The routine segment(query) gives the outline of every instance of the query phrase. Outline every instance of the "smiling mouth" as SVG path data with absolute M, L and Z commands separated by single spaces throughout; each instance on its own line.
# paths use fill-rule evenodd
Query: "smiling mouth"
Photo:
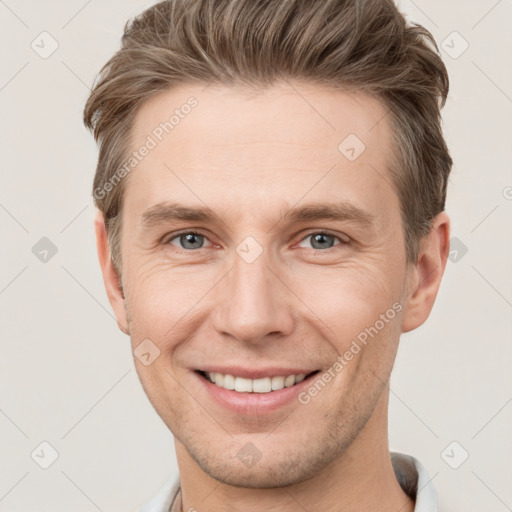
M 196 373 L 206 380 L 223 389 L 235 391 L 241 393 L 269 393 L 293 386 L 311 377 L 320 372 L 320 370 L 316 370 L 308 374 L 303 373 L 295 375 L 267 377 L 256 379 L 252 379 L 234 376 L 229 374 L 223 374 L 215 372 L 207 372 L 199 370 L 195 370 Z

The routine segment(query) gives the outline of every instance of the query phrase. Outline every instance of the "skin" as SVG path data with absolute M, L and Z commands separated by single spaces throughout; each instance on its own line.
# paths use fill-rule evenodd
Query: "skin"
M 444 212 L 435 217 L 430 234 L 421 241 L 418 262 L 407 263 L 399 201 L 386 166 L 391 156 L 390 124 L 381 101 L 361 93 L 348 93 L 305 84 L 280 83 L 256 94 L 241 88 L 189 85 L 166 91 L 148 100 L 137 113 L 132 133 L 132 147 L 137 149 L 154 129 L 192 95 L 199 105 L 139 163 L 127 178 L 122 215 L 122 284 L 111 263 L 103 217 L 99 212 L 95 222 L 98 252 L 107 293 L 121 329 L 130 334 L 133 351 L 144 339 L 151 339 L 161 353 L 148 367 L 135 358 L 137 372 L 150 401 L 174 436 L 181 481 L 182 510 L 235 511 L 412 511 L 415 506 L 398 485 L 390 460 L 387 436 L 388 383 L 401 333 L 415 329 L 428 318 L 438 291 L 449 250 L 449 219 Z M 306 406 L 295 400 L 268 415 L 235 414 L 209 399 L 193 370 L 207 364 L 236 364 L 252 368 L 271 366 L 318 368 L 325 372 L 361 332 L 398 302 L 403 308 Z M 349 202 L 373 216 L 370 226 L 350 220 L 312 220 L 291 224 L 281 217 L 293 206 Z M 142 226 L 142 212 L 163 200 L 213 209 L 222 221 L 212 224 L 170 220 L 147 229 Z M 366 150 L 352 163 L 337 150 L 340 143 L 351 132 L 365 142 Z M 252 236 L 264 251 L 250 264 L 235 251 L 247 236 Z M 261 460 L 247 468 L 236 454 L 249 441 L 261 452 Z M 188 243 L 173 233 L 193 228 L 203 236 Z M 316 244 L 313 235 L 324 229 L 333 235 Z

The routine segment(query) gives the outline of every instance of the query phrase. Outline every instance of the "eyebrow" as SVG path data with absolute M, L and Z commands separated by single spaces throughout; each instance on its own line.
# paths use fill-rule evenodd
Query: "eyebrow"
M 322 204 L 314 203 L 288 209 L 281 219 L 293 223 L 322 220 L 347 221 L 353 222 L 364 227 L 371 227 L 375 216 L 369 212 L 347 202 Z M 211 224 L 224 222 L 210 207 L 192 207 L 170 202 L 161 202 L 145 210 L 142 215 L 142 227 L 149 228 L 164 223 L 178 220 Z
M 208 207 L 189 207 L 175 203 L 163 202 L 155 205 L 145 210 L 142 215 L 142 226 L 149 227 L 174 220 L 210 223 L 219 222 L 220 218 Z
M 351 221 L 366 227 L 370 227 L 373 223 L 375 216 L 369 212 L 356 206 L 351 203 L 344 202 L 342 203 L 316 204 L 316 203 L 290 209 L 282 218 L 287 219 L 292 222 L 301 222 L 317 220 Z

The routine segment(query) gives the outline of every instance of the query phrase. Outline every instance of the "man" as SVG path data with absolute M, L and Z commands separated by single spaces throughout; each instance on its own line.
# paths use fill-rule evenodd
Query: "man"
M 448 77 L 431 35 L 422 26 L 409 26 L 390 0 L 173 0 L 152 6 L 126 26 L 121 48 L 104 67 L 87 103 L 84 116 L 101 147 L 94 184 L 98 252 L 106 290 L 121 330 L 130 335 L 137 373 L 152 405 L 174 435 L 179 471 L 142 510 L 147 511 L 381 511 L 436 511 L 437 498 L 424 467 L 413 457 L 388 451 L 387 431 L 389 380 L 401 333 L 415 329 L 429 317 L 443 274 L 449 249 L 449 219 L 444 211 L 447 184 L 452 162 L 443 138 L 439 112 L 448 94 Z

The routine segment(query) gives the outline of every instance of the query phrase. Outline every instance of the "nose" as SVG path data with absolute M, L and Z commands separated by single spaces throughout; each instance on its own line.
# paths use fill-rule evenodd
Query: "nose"
M 218 300 L 215 310 L 214 329 L 223 336 L 228 335 L 241 342 L 253 344 L 260 344 L 268 339 L 270 335 L 274 338 L 289 335 L 293 329 L 294 323 L 291 305 L 291 300 L 292 293 L 275 270 L 271 269 L 269 265 L 270 261 L 264 250 L 255 261 L 249 262 L 235 252 L 233 266 L 221 283 L 222 291 L 217 294 Z

